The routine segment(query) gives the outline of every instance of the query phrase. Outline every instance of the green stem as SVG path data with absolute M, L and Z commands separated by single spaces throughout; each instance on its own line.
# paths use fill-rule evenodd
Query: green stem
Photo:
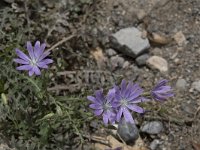
M 25 76 L 22 77 L 26 79 L 34 85 L 38 91 L 39 93 L 41 91 L 40 87 L 34 82 L 35 81 L 30 78 Z

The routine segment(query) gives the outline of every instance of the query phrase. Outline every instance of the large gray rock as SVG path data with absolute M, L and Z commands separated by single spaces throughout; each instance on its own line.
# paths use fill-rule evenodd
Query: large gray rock
M 142 126 L 141 126 L 140 130 L 143 132 L 150 134 L 159 134 L 162 130 L 163 132 L 164 128 L 162 122 L 158 121 L 150 121 L 152 122 L 148 122 Z
M 150 46 L 149 42 L 147 38 L 142 38 L 142 34 L 138 29 L 134 27 L 132 27 L 128 28 L 122 29 L 117 32 L 110 37 L 110 41 L 111 47 L 123 53 L 128 56 L 135 58 L 136 57 L 142 53 L 144 53 Z
M 124 118 L 119 124 L 117 132 L 124 141 L 128 144 L 134 144 L 134 143 L 139 137 L 139 133 L 138 129 L 135 124 L 127 122 L 125 122 Z

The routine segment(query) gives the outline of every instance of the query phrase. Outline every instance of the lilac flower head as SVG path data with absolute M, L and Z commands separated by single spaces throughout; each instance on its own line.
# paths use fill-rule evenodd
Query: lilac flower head
M 32 44 L 28 41 L 27 44 L 27 48 L 29 56 L 28 56 L 22 52 L 22 51 L 17 48 L 16 49 L 16 54 L 17 54 L 19 58 L 14 59 L 14 61 L 20 64 L 22 64 L 21 66 L 17 67 L 17 70 L 25 70 L 29 71 L 29 76 L 32 76 L 33 74 L 38 75 L 42 74 L 41 73 L 40 69 L 38 68 L 42 68 L 47 69 L 48 67 L 47 65 L 53 62 L 53 61 L 54 60 L 50 59 L 45 58 L 51 53 L 48 51 L 44 52 L 46 45 L 45 43 L 41 44 L 40 45 L 40 41 L 36 41 L 36 42 L 33 48 Z
M 171 86 L 166 85 L 168 81 L 165 79 L 161 80 L 157 83 L 157 85 L 152 89 L 151 93 L 151 95 L 155 100 L 162 101 L 163 101 L 170 97 L 174 96 L 174 94 L 172 90 Z
M 103 94 L 103 90 L 97 90 L 95 93 L 95 97 L 91 96 L 89 96 L 86 98 L 92 102 L 93 103 L 88 106 L 93 109 L 94 109 L 94 114 L 97 116 L 103 115 L 101 116 L 103 116 L 103 120 L 104 124 L 106 124 L 107 125 L 109 121 L 112 125 L 115 121 L 115 119 L 116 115 L 114 111 L 112 106 L 114 98 L 114 93 L 115 93 L 114 89 L 111 89 L 105 97 Z
M 128 82 L 128 83 L 124 80 L 123 79 L 119 88 L 119 86 L 115 86 L 115 102 L 113 106 L 116 108 L 118 108 L 117 117 L 116 115 L 116 120 L 119 122 L 122 117 L 122 114 L 125 119 L 126 122 L 134 123 L 134 121 L 131 114 L 129 110 L 131 110 L 138 113 L 144 113 L 144 112 L 143 108 L 140 107 L 135 104 L 142 102 L 147 100 L 145 98 L 140 96 L 142 94 L 143 90 L 144 89 L 140 88 L 138 84 L 133 84 L 133 82 Z

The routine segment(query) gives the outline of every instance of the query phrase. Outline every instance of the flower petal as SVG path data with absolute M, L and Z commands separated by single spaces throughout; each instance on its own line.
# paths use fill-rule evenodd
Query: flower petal
M 30 61 L 30 58 L 20 50 L 16 48 L 15 50 L 17 55 L 22 59 L 26 61 Z
M 43 60 L 38 63 L 42 63 L 46 65 L 54 62 L 53 61 L 52 59 L 43 59 Z
M 26 60 L 15 58 L 17 59 L 13 59 L 14 62 L 21 64 L 29 64 L 29 61 L 24 61 Z
M 95 110 L 94 113 L 97 117 L 98 116 L 102 114 L 103 113 L 103 109 L 97 109 L 99 110 Z
M 32 68 L 32 66 L 30 65 L 23 65 L 16 68 L 18 70 L 31 70 Z
M 40 57 L 38 55 L 40 52 L 40 41 L 36 41 L 35 45 L 34 46 L 34 53 L 36 58 Z
M 144 109 L 136 105 L 127 105 L 128 108 L 135 112 L 140 113 L 144 113 Z
M 41 68 L 47 69 L 49 67 L 45 64 L 41 63 L 37 63 L 37 66 Z
M 126 122 L 134 123 L 134 122 L 133 118 L 131 114 L 127 108 L 124 108 L 123 110 L 123 114 Z
M 122 108 L 120 106 L 118 113 L 117 111 L 117 115 L 116 118 L 118 122 L 119 122 L 122 116 Z
M 40 69 L 36 66 L 35 67 L 34 65 L 33 70 L 36 75 L 41 75 L 41 73 Z
M 29 76 L 31 76 L 35 73 L 34 72 L 33 69 L 29 70 Z
M 103 90 L 98 90 L 95 92 L 96 99 L 101 105 L 105 100 L 103 93 Z
M 95 97 L 91 96 L 87 96 L 87 99 L 94 103 L 98 103 L 98 102 Z
M 27 44 L 27 48 L 29 55 L 31 58 L 31 59 L 35 59 L 35 55 L 34 54 L 32 45 L 30 41 L 28 41 Z
M 40 62 L 41 61 L 45 58 L 50 54 L 50 51 L 47 51 L 45 52 L 39 56 L 38 62 L 39 61 Z
M 108 123 L 109 118 L 108 120 L 108 114 L 107 113 L 103 113 L 103 121 L 106 126 Z
M 102 109 L 102 106 L 99 104 L 90 104 L 89 107 L 93 109 Z

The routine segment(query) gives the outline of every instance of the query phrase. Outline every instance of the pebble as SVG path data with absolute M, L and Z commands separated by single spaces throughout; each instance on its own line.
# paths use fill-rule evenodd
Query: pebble
M 181 31 L 177 32 L 174 36 L 174 38 L 176 42 L 178 45 L 179 46 L 183 46 L 187 44 L 187 41 L 183 33 L 181 32 L 183 31 Z
M 139 137 L 139 132 L 137 126 L 133 123 L 125 122 L 124 118 L 119 124 L 118 129 L 117 131 L 121 138 L 128 144 L 134 144 L 134 143 Z
M 176 84 L 176 88 L 180 90 L 185 90 L 186 88 L 187 83 L 185 79 L 180 78 L 180 79 L 177 80 Z
M 136 58 L 136 62 L 138 66 L 144 66 L 145 65 L 147 60 L 148 60 L 149 56 L 148 54 L 144 54 Z
M 195 114 L 197 107 L 196 109 L 196 104 L 192 103 L 181 103 L 181 108 L 183 111 L 184 112 L 189 116 L 191 117 Z
M 160 143 L 161 142 L 157 139 L 154 139 L 150 144 L 150 146 L 149 146 L 151 150 L 156 150 L 157 148 Z
M 144 39 L 140 36 L 142 36 L 142 32 L 137 29 L 138 28 L 132 27 L 128 27 L 130 28 L 125 28 L 120 30 L 114 34 L 110 37 L 110 43 L 112 48 L 121 52 L 128 56 L 135 58 L 139 55 L 145 52 L 150 46 L 149 42 L 147 38 Z
M 162 130 L 163 132 L 164 128 L 162 122 L 158 121 L 150 121 L 152 122 L 148 122 L 142 126 L 141 126 L 140 130 L 143 132 L 150 134 L 159 134 Z
M 112 56 L 116 55 L 117 54 L 116 51 L 110 48 L 111 49 L 106 50 L 107 55 L 111 57 Z
M 138 20 L 142 20 L 147 14 L 146 13 L 143 9 L 138 9 L 140 10 L 136 11 L 136 15 L 138 19 Z
M 147 61 L 147 63 L 150 68 L 154 69 L 154 68 L 159 70 L 161 72 L 167 72 L 168 70 L 168 65 L 167 61 L 163 58 L 158 56 L 154 56 L 150 57 Z
M 125 61 L 124 58 L 117 55 L 118 56 L 112 56 L 110 60 L 111 60 L 111 63 L 113 68 L 120 67 L 122 68 L 124 64 Z
M 198 81 L 196 81 L 192 83 L 192 88 L 198 91 L 199 93 L 200 91 L 200 80 Z
M 127 61 L 125 61 L 123 65 L 124 70 L 125 69 L 129 67 L 130 63 Z
M 158 56 L 162 56 L 163 52 L 162 49 L 158 48 L 154 48 L 152 51 L 152 54 Z

